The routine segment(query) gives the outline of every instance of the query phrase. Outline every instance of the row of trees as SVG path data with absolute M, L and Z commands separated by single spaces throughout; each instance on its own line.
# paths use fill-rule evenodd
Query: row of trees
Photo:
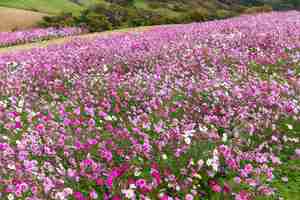
M 296 9 L 300 9 L 300 0 L 240 0 L 240 1 L 243 5 L 252 6 L 261 6 L 267 3 L 267 4 L 271 6 L 276 10 Z
M 71 13 L 63 13 L 57 16 L 51 17 L 44 17 L 43 21 L 39 24 L 43 27 L 57 27 L 74 26 L 78 26 L 86 28 L 91 32 L 95 32 L 114 29 L 128 27 L 146 26 L 164 24 L 172 24 L 183 23 L 198 22 L 210 20 L 215 19 L 222 19 L 234 16 L 240 13 L 238 12 L 234 12 L 222 9 L 217 10 L 208 12 L 207 10 L 193 10 L 185 12 L 177 16 L 162 15 L 156 12 L 149 10 L 137 9 L 133 6 L 130 6 L 132 2 L 127 0 L 108 0 L 112 2 L 109 4 L 98 4 L 85 10 L 81 12 L 79 16 L 75 16 Z

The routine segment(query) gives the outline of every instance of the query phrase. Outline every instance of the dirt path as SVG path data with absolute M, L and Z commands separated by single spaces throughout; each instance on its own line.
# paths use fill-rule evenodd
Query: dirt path
M 2 54 L 12 52 L 21 51 L 30 49 L 34 48 L 45 47 L 49 45 L 55 44 L 59 44 L 71 41 L 75 39 L 92 39 L 99 36 L 103 36 L 115 34 L 123 32 L 136 32 L 143 31 L 151 29 L 151 27 L 140 27 L 136 28 L 130 28 L 118 30 L 108 31 L 103 32 L 86 34 L 77 36 L 71 36 L 62 38 L 58 38 L 45 41 L 30 43 L 18 45 L 7 47 L 0 48 L 0 54 Z

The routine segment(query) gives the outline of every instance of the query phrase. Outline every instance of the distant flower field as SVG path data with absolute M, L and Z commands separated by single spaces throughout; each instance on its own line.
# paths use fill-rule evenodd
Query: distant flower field
M 77 39 L 71 42 L 14 53 L 0 55 L 0 187 L 1 199 L 17 199 L 36 200 L 53 199 L 62 200 L 67 199 L 78 200 L 99 199 L 114 200 L 125 199 L 194 200 L 233 199 L 237 200 L 268 199 L 280 199 L 281 195 L 273 183 L 279 182 L 283 185 L 290 180 L 276 171 L 289 160 L 298 161 L 300 156 L 300 103 L 300 12 L 293 11 L 282 13 L 273 13 L 239 17 L 226 20 L 155 28 L 141 33 L 123 33 L 91 40 Z
M 39 29 L 26 30 L 22 31 L 10 32 L 0 32 L 0 47 L 6 47 L 15 45 L 19 44 L 23 44 L 37 41 L 41 41 L 50 39 L 54 38 L 63 37 L 82 34 L 86 32 L 82 29 L 78 28 L 59 28 L 61 29 L 53 28 L 47 28 L 43 29 L 41 28 L 37 28 Z

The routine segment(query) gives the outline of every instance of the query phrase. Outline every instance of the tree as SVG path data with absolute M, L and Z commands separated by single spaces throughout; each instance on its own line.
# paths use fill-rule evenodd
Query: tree
M 87 10 L 82 12 L 79 18 L 77 18 L 77 24 L 78 24 L 85 27 L 86 28 L 91 32 L 98 32 L 106 30 L 111 30 L 112 28 L 112 26 L 105 15 L 89 11 L 90 10 Z

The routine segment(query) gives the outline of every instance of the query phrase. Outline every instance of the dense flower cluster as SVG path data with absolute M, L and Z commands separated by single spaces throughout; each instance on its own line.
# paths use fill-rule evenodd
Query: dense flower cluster
M 85 30 L 78 28 L 47 28 L 43 29 L 39 28 L 39 29 L 26 30 L 22 31 L 10 32 L 0 32 L 0 47 L 5 47 L 14 45 L 27 43 L 37 41 L 47 40 L 53 38 L 63 37 L 67 36 L 78 35 L 86 32 Z
M 277 166 L 289 158 L 281 155 L 299 156 L 299 130 L 295 130 L 299 122 L 300 72 L 299 68 L 300 54 L 300 12 L 287 12 L 245 16 L 226 20 L 195 24 L 161 27 L 141 33 L 125 33 L 88 40 L 75 40 L 68 43 L 4 55 L 0 56 L 0 185 L 1 199 L 23 198 L 27 200 L 54 199 L 60 200 L 69 199 L 83 200 L 92 199 L 158 199 L 162 200 L 223 199 L 250 200 L 261 195 L 277 198 L 278 194 L 271 184 L 274 179 L 281 179 L 274 172 Z

